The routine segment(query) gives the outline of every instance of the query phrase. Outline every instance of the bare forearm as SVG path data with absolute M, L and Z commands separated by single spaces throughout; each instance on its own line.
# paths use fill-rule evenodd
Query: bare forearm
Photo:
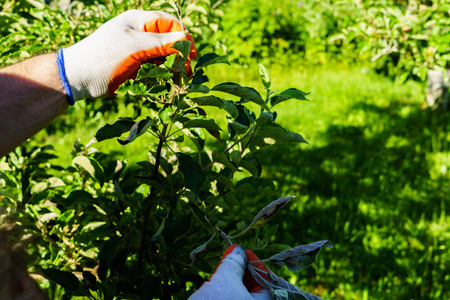
M 2 157 L 46 126 L 59 115 L 67 109 L 68 103 L 62 82 L 59 77 L 58 68 L 56 64 L 57 53 L 52 53 L 35 57 L 17 64 L 0 70 L 0 157 Z

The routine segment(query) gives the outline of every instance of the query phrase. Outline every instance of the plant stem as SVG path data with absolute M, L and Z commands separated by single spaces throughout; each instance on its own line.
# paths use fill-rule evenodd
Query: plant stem
M 233 244 L 228 236 L 222 231 L 218 228 L 216 228 L 215 231 L 224 239 L 227 244 L 227 246 L 232 246 Z
M 247 268 L 250 272 L 255 280 L 262 286 L 269 291 L 272 291 L 272 287 L 271 287 L 269 282 L 265 279 L 256 271 L 254 267 L 249 264 L 247 264 Z
M 218 6 L 224 2 L 224 0 L 220 0 L 216 2 L 211 8 L 211 10 L 213 10 L 217 8 Z
M 241 232 L 235 235 L 229 237 L 230 239 L 234 239 L 241 236 L 247 232 L 252 228 L 252 225 L 250 225 Z
M 143 227 L 141 237 L 141 242 L 138 253 L 138 268 L 141 273 L 143 269 L 143 259 L 147 236 L 147 229 L 149 220 L 151 205 L 148 203 L 152 197 L 153 198 L 155 191 L 154 187 L 151 187 L 149 195 L 145 198 L 144 202 L 147 206 L 145 210 L 143 223 Z M 153 176 L 157 175 L 161 160 L 161 153 L 163 145 L 166 139 L 165 133 L 166 135 L 167 125 L 164 125 L 163 129 L 159 137 L 159 141 L 156 153 L 155 162 L 155 166 L 153 172 Z

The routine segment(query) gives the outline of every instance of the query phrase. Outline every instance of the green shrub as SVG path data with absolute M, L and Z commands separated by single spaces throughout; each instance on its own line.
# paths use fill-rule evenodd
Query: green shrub
M 184 65 L 190 49 L 190 42 L 184 41 L 174 45 L 180 54 L 169 56 L 161 66 L 143 65 L 136 80 L 129 80 L 117 91 L 123 101 L 133 106 L 137 112 L 134 118 L 124 116 L 112 124 L 108 124 L 98 130 L 96 138 L 99 142 L 115 138 L 124 147 L 138 139 L 149 138 L 148 160 L 138 162 L 137 166 L 128 166 L 125 158 L 117 160 L 87 145 L 74 144 L 72 165 L 68 169 L 55 165 L 50 160 L 56 157 L 50 147 L 28 149 L 20 147 L 0 161 L 1 195 L 2 207 L 9 215 L 2 220 L 20 225 L 24 235 L 30 234 L 37 242 L 29 245 L 28 251 L 32 259 L 31 268 L 52 281 L 45 286 L 51 299 L 78 296 L 94 299 L 130 298 L 135 299 L 185 299 L 208 278 L 201 275 L 211 273 L 225 246 L 219 239 L 218 232 L 228 242 L 224 232 L 230 233 L 230 239 L 237 239 L 247 223 L 252 230 L 255 238 L 237 241 L 245 247 L 266 254 L 273 254 L 287 249 L 285 245 L 276 245 L 264 250 L 277 231 L 277 226 L 261 228 L 292 197 L 282 198 L 258 212 L 270 200 L 278 196 L 271 182 L 262 178 L 260 149 L 281 144 L 306 142 L 301 135 L 285 129 L 276 122 L 277 115 L 273 108 L 289 99 L 306 100 L 306 93 L 294 88 L 280 92 L 272 91 L 270 73 L 260 64 L 261 81 L 265 89 L 264 98 L 255 89 L 228 82 L 220 83 L 211 88 L 206 86 L 209 80 L 205 73 L 210 65 L 221 63 L 228 64 L 227 58 L 213 53 L 206 54 L 198 59 L 192 77 L 187 77 Z M 295 271 L 310 266 L 321 247 L 332 246 L 327 240 L 297 248 L 288 254 L 298 256 L 288 267 Z M 309 295 L 278 278 L 270 283 L 270 288 L 284 300 L 288 292 L 279 286 L 287 285 L 289 292 L 303 298 Z M 223 127 L 206 113 L 212 108 L 220 109 Z M 285 253 L 268 260 L 280 264 L 290 257 Z
M 449 13 L 450 5 L 448 1 L 437 0 L 427 2 L 427 4 L 419 4 L 415 1 L 366 1 L 359 4 L 362 13 L 358 15 L 357 25 L 346 28 L 347 36 L 350 40 L 356 40 L 362 53 L 370 53 L 374 67 L 378 72 L 403 81 L 410 79 L 425 81 L 428 69 L 442 69 L 447 68 L 450 57 L 450 17 Z

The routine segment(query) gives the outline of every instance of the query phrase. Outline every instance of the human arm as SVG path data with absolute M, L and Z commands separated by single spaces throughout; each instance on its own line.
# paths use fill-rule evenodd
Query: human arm
M 114 95 L 114 91 L 125 81 L 135 77 L 141 65 L 150 62 L 161 62 L 165 56 L 178 52 L 171 46 L 182 39 L 192 41 L 189 59 L 193 59 L 196 55 L 196 50 L 191 36 L 177 18 L 165 12 L 130 10 L 108 21 L 88 37 L 70 47 L 61 50 L 57 53 L 38 56 L 18 64 L 0 70 L 0 157 L 3 156 L 47 125 L 68 107 L 67 103 L 72 104 L 76 101 L 89 97 L 101 98 Z M 186 65 L 187 73 L 190 69 L 189 60 Z
M 5 155 L 49 124 L 59 115 L 63 113 L 69 105 L 66 96 L 63 85 L 58 74 L 58 68 L 56 64 L 56 53 L 37 56 L 9 67 L 0 69 L 0 157 Z

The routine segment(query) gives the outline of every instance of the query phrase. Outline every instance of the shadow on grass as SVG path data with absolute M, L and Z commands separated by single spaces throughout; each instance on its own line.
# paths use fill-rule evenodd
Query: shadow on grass
M 435 161 L 440 154 L 448 155 L 448 131 L 450 115 L 440 112 L 434 112 L 412 108 L 400 102 L 384 107 L 358 102 L 349 111 L 349 115 L 361 111 L 374 118 L 360 126 L 344 125 L 330 125 L 322 135 L 324 146 L 280 146 L 262 151 L 264 167 L 267 177 L 277 182 L 284 195 L 299 195 L 293 209 L 280 212 L 280 220 L 285 220 L 277 238 L 278 242 L 292 245 L 303 244 L 322 239 L 330 239 L 336 248 L 322 252 L 315 267 L 298 276 L 307 278 L 312 287 L 325 286 L 326 295 L 347 299 L 345 292 L 351 290 L 360 296 L 365 292 L 373 299 L 415 299 L 450 298 L 448 253 L 449 241 L 443 237 L 449 235 L 448 219 L 445 214 L 445 208 L 450 206 L 450 176 L 445 172 L 450 162 Z

